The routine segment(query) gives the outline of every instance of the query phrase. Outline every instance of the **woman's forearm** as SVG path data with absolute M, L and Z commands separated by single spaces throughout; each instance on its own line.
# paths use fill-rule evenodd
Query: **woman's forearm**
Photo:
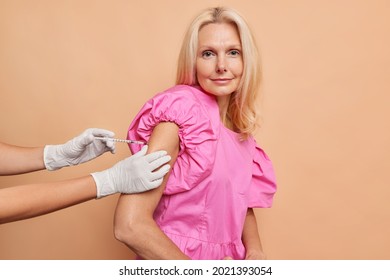
M 157 225 L 150 223 L 144 221 L 138 228 L 143 234 L 139 234 L 134 236 L 133 243 L 129 239 L 129 244 L 133 244 L 131 248 L 140 258 L 152 260 L 154 259 L 165 260 L 186 260 L 190 258 L 184 254 L 158 227 Z
M 134 210 L 131 214 L 127 206 L 135 200 L 127 195 L 122 195 L 118 204 L 116 212 L 114 224 L 115 224 L 115 237 L 126 245 L 140 257 L 144 259 L 160 259 L 164 260 L 179 259 L 189 259 L 186 255 L 182 253 L 178 247 L 161 231 L 151 216 L 144 215 L 140 212 L 134 213 Z
M 253 209 L 249 208 L 246 217 L 242 236 L 242 240 L 244 245 L 246 249 L 246 259 L 265 259 L 265 257 L 261 243 L 260 237 L 258 231 L 256 219 Z

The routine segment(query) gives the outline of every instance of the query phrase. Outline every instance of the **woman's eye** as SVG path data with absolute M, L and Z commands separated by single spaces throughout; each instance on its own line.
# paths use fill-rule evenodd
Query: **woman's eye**
M 207 58 L 212 56 L 214 54 L 210 51 L 205 51 L 202 53 L 202 57 Z
M 237 50 L 232 50 L 228 53 L 233 56 L 237 56 L 241 53 Z

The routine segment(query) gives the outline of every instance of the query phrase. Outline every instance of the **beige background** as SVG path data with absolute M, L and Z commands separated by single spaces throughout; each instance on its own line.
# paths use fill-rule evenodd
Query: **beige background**
M 102 1 L 0 0 L 0 140 L 27 147 L 62 143 L 91 126 L 114 130 L 119 138 L 125 137 L 128 125 L 143 103 L 156 93 L 173 85 L 177 56 L 184 30 L 194 15 L 204 8 L 217 5 L 228 5 L 240 11 L 252 27 L 261 48 L 264 72 L 264 125 L 256 137 L 274 162 L 279 185 L 273 208 L 257 211 L 264 246 L 269 259 L 390 259 L 390 189 L 389 166 L 390 42 L 390 2 L 386 0 L 365 1 L 361 0 L 318 1 L 306 0 L 285 1 L 279 0 L 183 1 L 179 0 L 159 1 Z M 0 226 L 0 259 L 124 259 L 133 257 L 129 250 L 113 238 L 112 223 L 117 196 L 100 199 L 44 216 Z M 75 177 L 106 168 L 130 154 L 126 145 L 118 145 L 118 152 L 114 156 L 107 154 L 91 163 L 54 172 L 43 171 L 33 174 L 0 178 L 0 188 L 31 182 L 43 182 Z

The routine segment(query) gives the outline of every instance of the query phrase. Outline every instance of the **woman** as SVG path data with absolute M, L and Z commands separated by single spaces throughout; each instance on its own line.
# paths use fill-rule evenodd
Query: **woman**
M 225 8 L 212 8 L 201 13 L 191 24 L 185 37 L 179 58 L 177 85 L 157 95 L 146 103 L 130 126 L 128 138 L 147 140 L 151 151 L 164 148 L 172 157 L 171 164 L 173 168 L 160 187 L 147 193 L 120 196 L 115 216 L 115 236 L 143 259 L 260 259 L 264 256 L 252 207 L 270 207 L 276 187 L 272 165 L 265 153 L 258 147 L 252 135 L 256 127 L 257 113 L 254 106 L 260 79 L 257 50 L 247 24 L 236 11 Z M 131 146 L 133 153 L 141 147 Z

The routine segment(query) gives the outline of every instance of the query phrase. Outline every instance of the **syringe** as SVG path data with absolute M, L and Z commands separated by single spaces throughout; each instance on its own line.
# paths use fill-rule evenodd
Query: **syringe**
M 133 140 L 128 140 L 120 139 L 105 137 L 96 137 L 94 138 L 100 140 L 111 141 L 125 143 L 138 144 L 143 145 L 147 144 L 147 143 L 143 141 Z

